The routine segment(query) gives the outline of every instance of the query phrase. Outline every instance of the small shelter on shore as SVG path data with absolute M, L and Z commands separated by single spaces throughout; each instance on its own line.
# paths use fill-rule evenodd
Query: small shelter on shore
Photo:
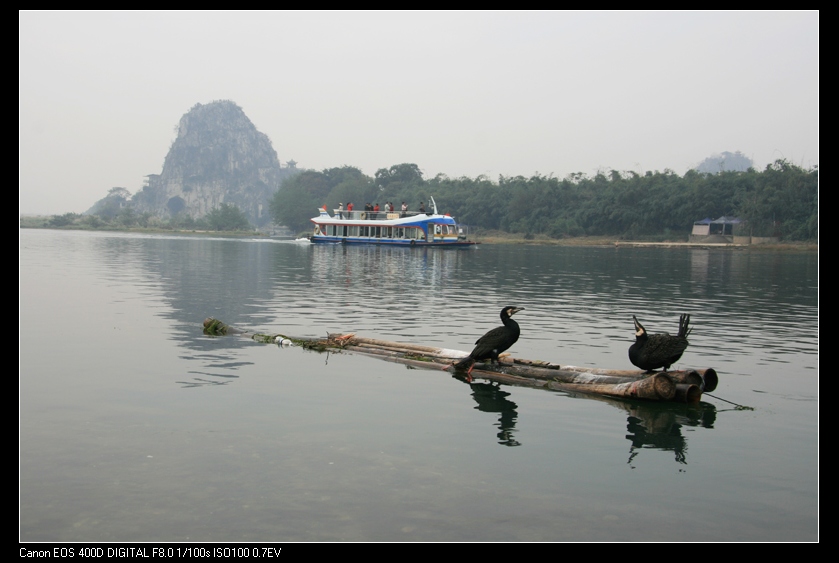
M 734 229 L 745 221 L 735 217 L 722 216 L 716 219 L 707 218 L 694 222 L 692 231 L 688 242 L 720 243 L 729 244 L 751 244 L 750 237 L 735 236 Z
M 733 236 L 733 231 L 735 226 L 743 222 L 740 218 L 723 216 L 717 219 L 706 218 L 699 221 L 694 222 L 693 226 L 692 235 L 709 236 L 714 235 L 729 236 Z

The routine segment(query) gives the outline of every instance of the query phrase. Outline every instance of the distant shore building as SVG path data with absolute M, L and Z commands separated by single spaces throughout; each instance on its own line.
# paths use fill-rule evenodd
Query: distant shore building
M 736 217 L 723 216 L 716 219 L 707 218 L 694 222 L 692 231 L 689 238 L 689 242 L 702 243 L 737 244 L 761 244 L 778 242 L 779 237 L 756 237 L 739 234 L 742 230 L 737 228 L 746 222 Z M 734 234 L 737 229 L 738 234 Z
M 691 236 L 711 236 L 715 235 L 726 236 L 734 236 L 734 227 L 744 222 L 738 218 L 723 216 L 717 219 L 706 218 L 699 221 L 694 222 Z

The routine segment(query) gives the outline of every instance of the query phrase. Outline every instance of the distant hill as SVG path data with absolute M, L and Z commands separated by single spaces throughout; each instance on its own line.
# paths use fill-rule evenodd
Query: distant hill
M 704 160 L 694 168 L 697 172 L 715 174 L 725 171 L 737 171 L 744 172 L 753 166 L 753 160 L 738 151 L 733 153 L 725 151 L 720 154 L 716 154 L 709 157 Z
M 294 166 L 282 168 L 269 138 L 264 133 L 260 133 L 238 105 L 231 101 L 223 100 L 194 106 L 181 118 L 177 128 L 177 135 L 165 159 L 161 174 L 149 174 L 147 185 L 133 196 L 128 204 L 138 213 L 149 213 L 162 219 L 185 213 L 195 219 L 203 217 L 222 204 L 232 204 L 239 208 L 254 226 L 263 226 L 271 221 L 267 204 L 284 178 L 296 172 Z M 92 209 L 103 203 L 99 201 Z

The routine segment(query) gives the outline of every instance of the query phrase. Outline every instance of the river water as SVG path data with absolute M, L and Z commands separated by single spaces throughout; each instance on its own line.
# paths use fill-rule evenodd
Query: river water
M 29 541 L 818 541 L 818 255 L 814 253 L 730 250 L 483 245 L 466 250 L 325 246 L 282 241 L 39 230 L 20 230 L 19 372 L 20 540 Z M 634 339 L 633 314 L 652 332 L 676 332 L 681 312 L 692 314 L 691 345 L 673 369 L 713 367 L 721 377 L 718 388 L 698 405 L 649 404 L 459 380 L 442 371 L 414 369 L 361 355 L 307 352 L 300 348 L 259 344 L 242 337 L 205 337 L 201 321 L 209 316 L 248 330 L 308 337 L 342 332 L 469 351 L 479 335 L 500 324 L 498 313 L 504 305 L 520 306 L 521 339 L 510 351 L 516 356 L 581 366 L 631 369 L 626 352 Z

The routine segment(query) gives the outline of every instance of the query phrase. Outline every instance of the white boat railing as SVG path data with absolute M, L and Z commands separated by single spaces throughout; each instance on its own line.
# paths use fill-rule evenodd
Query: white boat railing
M 404 212 L 398 211 L 391 212 L 379 211 L 369 211 L 352 209 L 352 211 L 336 209 L 333 209 L 333 218 L 352 220 L 387 220 L 424 215 L 432 215 L 423 211 L 408 211 Z

